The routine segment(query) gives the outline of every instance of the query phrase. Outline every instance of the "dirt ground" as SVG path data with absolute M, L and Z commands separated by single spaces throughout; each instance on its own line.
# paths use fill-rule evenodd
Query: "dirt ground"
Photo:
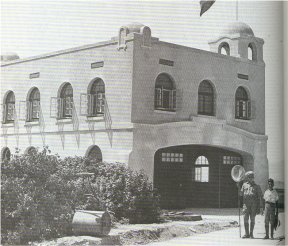
M 135 225 L 125 224 L 115 224 L 108 236 L 100 238 L 88 236 L 75 236 L 65 237 L 39 243 L 32 243 L 33 246 L 52 246 L 89 245 L 142 245 L 154 242 L 165 241 L 174 238 L 191 236 L 197 234 L 209 233 L 213 231 L 224 230 L 229 228 L 238 226 L 238 222 L 234 220 L 221 218 L 222 219 L 215 219 L 217 218 L 209 219 L 203 218 L 203 220 L 197 221 L 165 221 L 164 223 L 154 224 L 139 224 Z

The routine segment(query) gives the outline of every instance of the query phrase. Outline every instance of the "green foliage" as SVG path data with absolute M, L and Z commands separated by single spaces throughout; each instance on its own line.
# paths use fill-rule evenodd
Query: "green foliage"
M 133 172 L 122 163 L 97 163 L 82 157 L 70 157 L 63 159 L 56 155 L 52 155 L 47 147 L 42 151 L 21 155 L 16 155 L 9 161 L 2 162 L 1 169 L 1 236 L 2 243 L 11 244 L 23 244 L 32 241 L 52 238 L 72 234 L 71 224 L 75 209 L 108 210 L 116 220 L 127 220 L 131 223 L 147 223 L 159 221 L 159 200 L 146 176 L 143 172 Z M 79 174 L 85 172 L 94 173 L 91 178 Z

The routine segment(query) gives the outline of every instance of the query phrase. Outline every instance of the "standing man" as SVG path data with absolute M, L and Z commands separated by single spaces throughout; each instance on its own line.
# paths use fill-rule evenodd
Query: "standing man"
M 275 216 L 275 207 L 278 211 L 278 201 L 279 197 L 277 191 L 273 189 L 274 185 L 274 180 L 270 178 L 269 180 L 268 178 L 268 188 L 265 192 L 264 194 L 265 206 L 265 213 L 264 211 L 265 219 L 265 225 L 266 237 L 265 235 L 264 239 L 269 239 L 269 223 L 270 221 L 271 229 L 271 239 L 273 239 L 274 230 Z
M 255 223 L 255 219 L 256 215 L 260 213 L 263 214 L 263 205 L 262 192 L 260 186 L 255 183 L 254 180 L 254 172 L 250 171 L 246 172 L 245 177 L 246 182 L 244 182 L 241 189 L 240 194 L 243 198 L 243 211 L 244 219 L 245 235 L 241 238 L 254 238 L 253 233 Z M 250 218 L 250 234 L 249 231 L 249 216 Z

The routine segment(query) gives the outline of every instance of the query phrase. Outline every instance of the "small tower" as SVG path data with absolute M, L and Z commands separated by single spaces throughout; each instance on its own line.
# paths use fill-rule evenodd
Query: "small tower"
M 131 24 L 124 26 L 123 26 L 119 29 L 118 42 L 118 50 L 122 49 L 126 50 L 127 46 L 126 44 L 129 38 L 132 39 L 134 34 L 139 34 L 143 36 L 142 45 L 143 46 L 147 47 L 151 47 L 151 30 L 149 27 L 144 25 L 140 23 L 131 23 Z
M 210 48 L 211 51 L 217 53 L 251 60 L 258 63 L 258 62 L 263 63 L 263 48 L 264 40 L 260 38 L 255 37 L 253 31 L 250 26 L 244 23 L 240 22 L 236 22 L 228 25 L 221 31 L 219 35 L 216 39 L 209 42 Z

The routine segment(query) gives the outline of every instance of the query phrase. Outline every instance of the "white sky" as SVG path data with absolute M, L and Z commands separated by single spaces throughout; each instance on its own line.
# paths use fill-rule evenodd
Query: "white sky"
M 43 1 L 39 0 L 1 0 L 1 54 L 9 52 L 15 52 L 22 58 L 107 40 L 116 35 L 120 26 L 133 22 L 139 22 L 151 27 L 152 35 L 165 41 L 197 48 L 209 50 L 207 41 L 216 36 L 220 29 L 226 24 L 236 20 L 236 1 L 223 1 L 217 0 L 213 6 L 200 18 L 200 7 L 199 0 L 175 1 L 165 1 L 155 0 L 151 1 L 141 0 L 127 1 L 123 0 L 89 1 L 80 0 L 76 1 L 60 0 Z M 278 180 L 283 180 L 283 165 L 284 161 L 283 132 L 284 123 L 283 116 L 283 69 L 282 2 L 270 1 L 238 1 L 239 20 L 250 25 L 256 36 L 264 39 L 264 60 L 266 64 L 266 133 L 268 137 L 268 156 L 270 168 L 270 176 Z

